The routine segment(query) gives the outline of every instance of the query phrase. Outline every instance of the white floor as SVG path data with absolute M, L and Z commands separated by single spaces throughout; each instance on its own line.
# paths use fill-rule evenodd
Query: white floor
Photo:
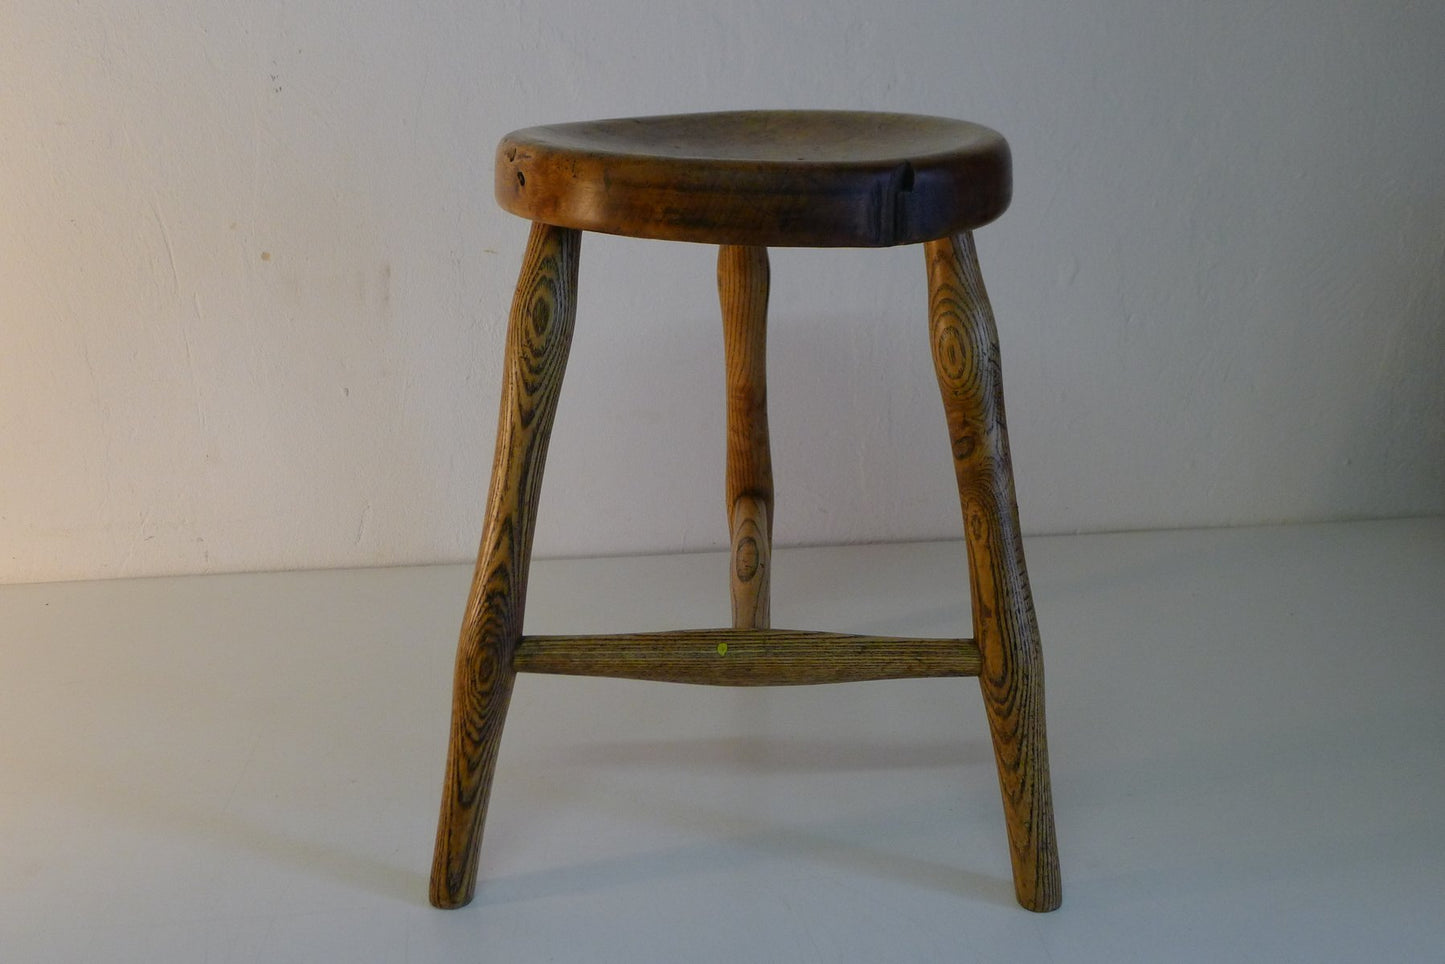
M 1014 906 L 988 737 L 973 680 L 926 680 L 748 691 L 524 675 L 517 686 L 497 778 L 476 903 L 447 913 L 426 906 L 426 883 L 447 725 L 452 649 L 469 571 L 463 566 L 0 587 L 0 961 L 791 961 L 1445 961 L 1445 519 L 1321 526 L 1048 538 L 1027 543 L 1045 646 L 1054 784 L 1065 888 L 1063 909 L 1037 916 Z M 785 551 L 775 560 L 775 625 L 901 635 L 969 632 L 959 543 Z M 533 572 L 529 632 L 622 631 L 719 624 L 728 617 L 722 556 L 539 562 Z

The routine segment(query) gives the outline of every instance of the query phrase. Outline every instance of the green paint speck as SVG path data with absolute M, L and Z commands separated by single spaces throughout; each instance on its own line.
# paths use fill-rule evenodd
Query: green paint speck
M 725 656 L 728 650 L 728 646 L 726 642 L 720 642 L 717 647 L 717 652 L 719 656 Z

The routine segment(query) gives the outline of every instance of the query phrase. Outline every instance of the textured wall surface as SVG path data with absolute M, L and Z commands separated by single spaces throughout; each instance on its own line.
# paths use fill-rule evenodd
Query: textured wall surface
M 9 0 L 0 11 L 0 581 L 458 560 L 474 553 L 490 458 L 506 311 L 526 229 L 490 201 L 491 147 L 511 127 L 586 117 L 754 106 L 893 109 L 961 116 L 998 127 L 1013 142 L 1015 206 L 978 238 L 1000 325 L 1023 520 L 1029 532 L 1210 525 L 1445 512 L 1445 7 L 1437 3 L 980 0 L 879 3 L 532 0 L 310 3 L 153 0 L 95 5 Z M 588 236 L 582 250 L 581 309 L 542 502 L 537 552 L 554 555 L 711 548 L 723 545 L 721 340 L 710 248 Z M 770 374 L 780 542 L 952 537 L 960 527 L 944 427 L 928 354 L 921 252 L 775 252 Z

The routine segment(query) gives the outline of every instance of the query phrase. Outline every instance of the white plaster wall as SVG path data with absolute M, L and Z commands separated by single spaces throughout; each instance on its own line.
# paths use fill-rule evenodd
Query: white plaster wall
M 961 116 L 997 126 L 1015 146 L 1014 208 L 978 237 L 1001 328 L 1021 506 L 1029 532 L 1230 524 L 1445 512 L 1445 4 L 1380 1 L 1258 3 L 1142 0 L 921 2 L 490 0 L 294 2 L 8 0 L 0 10 L 0 581 L 460 560 L 474 553 L 490 457 L 505 316 L 526 227 L 490 201 L 491 148 L 503 132 L 527 124 L 599 116 L 753 106 L 893 109 Z M 591 236 L 584 241 L 581 310 L 542 503 L 537 552 L 555 555 L 708 548 L 722 545 L 722 375 L 711 249 Z M 776 251 L 770 369 L 781 542 L 941 538 L 959 531 L 948 453 L 926 345 L 922 261 L 915 248 L 875 252 Z

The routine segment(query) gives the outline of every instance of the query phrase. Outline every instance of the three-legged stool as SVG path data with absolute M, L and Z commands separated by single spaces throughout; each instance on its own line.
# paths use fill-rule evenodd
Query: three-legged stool
M 1005 422 L 997 334 L 969 232 L 1002 214 L 1011 197 L 1010 153 L 1002 136 L 982 126 L 941 118 L 876 113 L 760 111 L 623 119 L 530 128 L 508 135 L 498 147 L 495 188 L 500 206 L 534 222 L 510 316 L 495 459 L 482 539 L 456 661 L 453 718 L 430 896 L 438 907 L 460 907 L 473 897 L 483 824 L 508 702 L 517 671 L 731 685 L 801 684 L 910 677 L 979 676 L 996 754 L 1017 898 L 1028 910 L 1051 911 L 1061 900 L 1047 757 L 1041 652 L 1021 541 Z M 764 370 L 769 246 L 874 247 L 917 243 L 925 244 L 932 351 L 946 416 L 964 519 L 975 639 L 912 639 L 770 629 L 769 578 L 773 501 Z M 733 628 L 626 635 L 523 636 L 523 615 L 534 522 L 545 457 L 574 322 L 581 231 L 717 244 L 727 373 L 727 498 L 732 550 Z

